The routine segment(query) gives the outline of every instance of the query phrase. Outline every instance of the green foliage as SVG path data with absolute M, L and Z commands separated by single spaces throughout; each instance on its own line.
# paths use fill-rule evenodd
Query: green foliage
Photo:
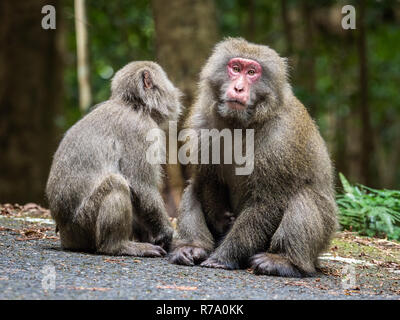
M 144 0 L 120 0 L 116 1 L 100 0 L 86 0 L 88 22 L 87 27 L 89 39 L 90 70 L 91 88 L 93 97 L 92 106 L 109 98 L 110 94 L 110 81 L 115 72 L 128 63 L 135 60 L 153 60 L 155 55 L 154 41 L 155 35 L 153 19 L 151 13 L 150 1 Z M 57 118 L 57 124 L 65 131 L 82 116 L 79 109 L 79 99 L 76 64 L 76 46 L 74 12 L 74 1 L 66 1 L 64 9 L 64 13 L 67 29 L 66 53 L 65 83 L 65 93 L 66 99 L 64 113 Z
M 343 187 L 344 193 L 337 196 L 337 202 L 339 206 L 339 221 L 343 229 L 350 229 L 358 232 L 363 235 L 372 236 L 387 236 L 388 239 L 400 240 L 400 191 L 394 190 L 377 190 L 361 185 L 351 185 L 342 173 L 338 173 Z

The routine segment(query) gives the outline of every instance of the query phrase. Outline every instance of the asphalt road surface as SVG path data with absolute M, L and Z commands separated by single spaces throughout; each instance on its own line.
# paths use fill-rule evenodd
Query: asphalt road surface
M 242 299 L 400 299 L 400 275 L 384 271 L 374 266 L 370 267 L 357 266 L 351 269 L 347 263 L 325 260 L 321 262 L 322 270 L 316 277 L 304 279 L 283 278 L 253 275 L 249 270 L 231 271 L 172 265 L 165 259 L 152 258 L 117 257 L 62 251 L 59 240 L 54 238 L 54 226 L 1 217 L 0 222 L 0 299 Z

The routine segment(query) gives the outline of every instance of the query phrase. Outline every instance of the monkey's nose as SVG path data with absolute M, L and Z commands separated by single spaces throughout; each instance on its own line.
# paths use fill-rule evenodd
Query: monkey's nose
M 243 91 L 245 89 L 243 87 L 239 87 L 235 86 L 234 88 L 235 92 L 239 93 Z

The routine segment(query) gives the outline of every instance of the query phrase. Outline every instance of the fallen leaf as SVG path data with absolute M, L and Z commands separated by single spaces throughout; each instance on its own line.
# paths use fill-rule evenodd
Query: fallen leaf
M 106 291 L 111 290 L 111 288 L 107 288 L 93 287 L 79 287 L 69 286 L 68 289 L 75 290 L 80 290 L 97 291 Z
M 160 286 L 160 285 L 155 288 L 164 289 L 171 289 L 185 291 L 191 290 L 189 291 L 196 290 L 197 290 L 197 287 L 185 286 L 168 285 L 166 285 Z

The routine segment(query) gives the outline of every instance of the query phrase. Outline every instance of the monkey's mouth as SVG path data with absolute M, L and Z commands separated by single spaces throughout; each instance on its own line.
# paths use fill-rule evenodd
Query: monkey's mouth
M 235 110 L 242 110 L 246 109 L 246 104 L 238 100 L 226 100 L 226 103 L 230 109 Z

